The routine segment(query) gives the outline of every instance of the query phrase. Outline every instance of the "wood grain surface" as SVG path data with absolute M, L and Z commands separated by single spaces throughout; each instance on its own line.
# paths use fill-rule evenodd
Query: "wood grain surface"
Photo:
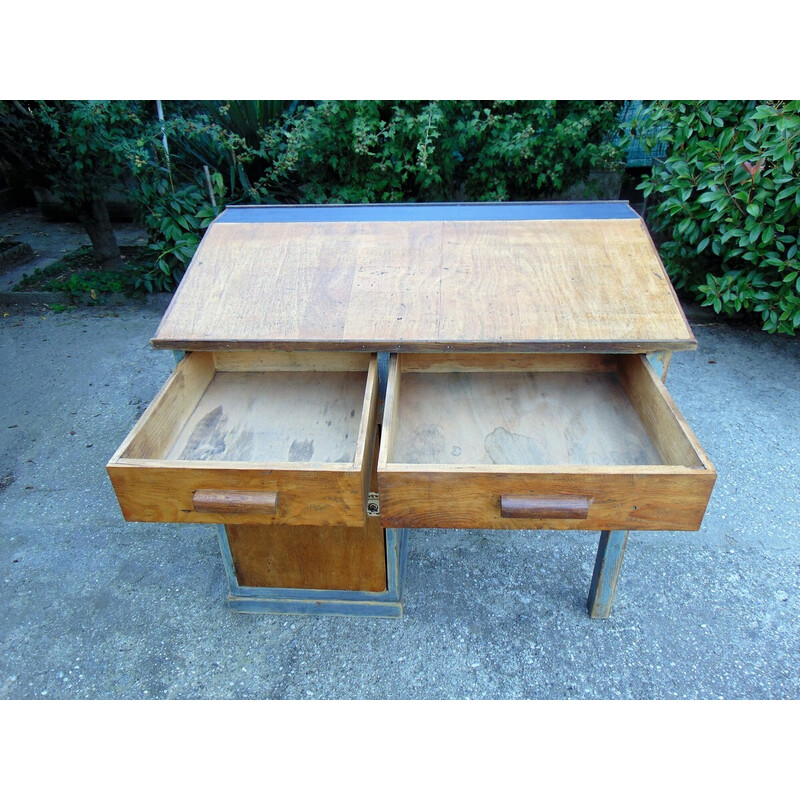
M 524 496 L 502 495 L 500 499 L 501 517 L 527 519 L 552 519 L 556 518 L 571 519 L 587 519 L 592 499 L 585 497 L 528 495 Z
M 178 462 L 121 459 L 108 465 L 107 469 L 125 519 L 129 521 L 209 523 L 244 523 L 359 526 L 364 524 L 365 516 L 364 478 L 361 469 L 352 465 L 339 465 L 325 470 L 325 465 L 285 465 L 281 468 L 256 463 Z M 277 494 L 277 509 L 267 511 L 256 509 L 235 512 L 196 510 L 193 504 L 194 495 L 197 490 L 220 492 L 273 492 Z
M 166 455 L 169 460 L 354 463 L 365 388 L 365 373 L 343 372 L 217 372 Z
M 402 463 L 531 465 L 572 464 L 658 464 L 662 461 L 615 372 L 558 373 L 542 372 L 459 373 L 404 373 L 401 384 L 397 429 L 392 459 Z
M 701 524 L 715 480 L 715 473 L 675 467 L 650 467 L 540 468 L 533 470 L 472 472 L 421 465 L 417 468 L 389 469 L 380 472 L 381 520 L 385 527 L 493 529 L 554 529 L 697 530 Z M 584 496 L 591 499 L 587 514 L 577 513 L 573 519 L 543 513 L 540 518 L 511 518 L 501 516 L 500 500 L 503 495 L 564 497 Z
M 249 511 L 255 511 L 259 513 L 273 514 L 277 513 L 277 503 L 278 497 L 276 492 L 242 492 L 197 490 L 193 494 L 192 505 L 194 510 L 202 512 L 245 513 Z
M 384 531 L 378 518 L 368 517 L 365 525 L 361 527 L 322 526 L 301 526 L 226 525 L 226 532 L 236 574 L 239 585 L 249 587 L 269 587 L 381 592 L 386 590 L 386 561 Z
M 285 349 L 432 351 L 521 351 L 632 352 L 691 348 L 697 346 L 644 224 L 639 218 L 603 220 L 536 220 L 279 223 L 215 223 L 209 228 L 152 341 L 155 347 L 192 350 Z

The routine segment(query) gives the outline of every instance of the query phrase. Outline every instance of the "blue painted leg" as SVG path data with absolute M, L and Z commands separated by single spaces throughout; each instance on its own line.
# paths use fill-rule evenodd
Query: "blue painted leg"
M 590 617 L 598 619 L 608 619 L 611 613 L 617 581 L 621 568 L 628 536 L 628 531 L 602 531 L 601 533 L 587 605 Z

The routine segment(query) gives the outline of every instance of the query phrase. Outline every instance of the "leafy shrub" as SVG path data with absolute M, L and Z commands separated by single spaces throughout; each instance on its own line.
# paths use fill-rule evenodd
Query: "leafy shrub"
M 325 101 L 305 108 L 283 128 L 271 130 L 263 142 L 261 151 L 271 166 L 258 186 L 268 192 L 281 185 L 292 188 L 298 203 L 359 203 L 441 199 L 450 181 L 451 164 L 441 157 L 442 150 L 435 142 L 441 135 L 443 113 L 437 104 L 410 103 L 398 104 L 379 101 Z
M 126 142 L 126 152 L 135 181 L 134 199 L 138 208 L 138 216 L 148 235 L 148 247 L 152 254 L 153 267 L 137 276 L 137 285 L 149 292 L 174 290 L 179 282 L 193 255 L 205 229 L 222 208 L 211 202 L 210 193 L 204 183 L 200 164 L 189 170 L 181 170 L 180 161 L 172 158 L 163 146 L 165 128 L 156 123 L 150 123 L 139 138 Z M 212 186 L 221 187 L 221 180 L 218 173 L 210 174 Z
M 586 178 L 592 169 L 610 169 L 619 167 L 621 151 L 611 138 L 622 103 L 611 102 L 574 101 L 539 101 L 520 103 L 494 102 L 486 108 L 471 108 L 471 115 L 455 122 L 456 143 L 464 155 L 461 170 L 466 195 L 477 200 L 528 200 L 551 196 Z
M 148 246 L 154 260 L 154 266 L 136 277 L 136 285 L 149 292 L 160 291 L 171 291 L 176 287 L 189 264 L 200 241 L 203 231 L 222 209 L 211 204 L 207 189 L 197 181 L 179 186 L 173 189 L 168 179 L 156 174 L 140 183 L 138 197 L 142 207 L 141 220 L 148 232 Z M 216 173 L 212 179 L 219 187 L 219 177 Z
M 657 201 L 647 220 L 668 238 L 659 249 L 677 289 L 685 291 L 722 315 L 744 312 L 759 316 L 764 331 L 793 334 L 800 326 L 800 260 L 798 256 L 800 221 L 800 102 L 713 101 L 699 102 L 658 101 L 650 104 L 648 126 L 665 125 L 659 137 L 669 143 L 668 156 L 639 187 Z
M 278 185 L 265 189 L 263 180 L 271 165 L 272 154 L 265 151 L 262 145 L 274 131 L 279 131 L 285 124 L 285 115 L 290 118 L 300 105 L 297 101 L 205 101 L 190 115 L 183 114 L 180 105 L 163 129 L 170 141 L 171 168 L 184 177 L 196 174 L 197 170 L 207 166 L 212 173 L 219 173 L 221 182 L 217 187 L 226 201 L 231 203 L 298 202 L 293 191 L 285 192 Z
M 299 202 L 376 202 L 529 200 L 554 194 L 587 176 L 590 170 L 619 164 L 619 149 L 611 140 L 620 103 L 585 101 L 452 101 L 421 102 L 401 101 L 327 101 L 303 108 L 284 125 L 268 133 L 260 152 L 273 166 L 259 186 L 268 191 L 285 184 L 296 187 Z

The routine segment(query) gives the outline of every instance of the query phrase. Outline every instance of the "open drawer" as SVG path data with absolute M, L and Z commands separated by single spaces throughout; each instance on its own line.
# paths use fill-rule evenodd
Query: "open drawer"
M 399 354 L 391 358 L 378 467 L 382 523 L 388 527 L 604 529 L 655 529 L 696 530 L 700 526 L 717 474 L 649 362 L 642 355 L 460 355 Z
M 373 453 L 378 388 L 377 357 L 366 353 L 196 352 L 186 355 L 106 467 L 126 519 L 134 521 L 361 526 L 366 520 L 365 505 Z

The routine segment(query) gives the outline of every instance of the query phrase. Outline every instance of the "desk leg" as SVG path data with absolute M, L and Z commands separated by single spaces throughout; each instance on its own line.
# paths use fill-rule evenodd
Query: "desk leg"
M 610 617 L 618 578 L 621 568 L 628 536 L 628 531 L 602 531 L 601 533 L 587 605 L 591 618 L 606 619 Z

